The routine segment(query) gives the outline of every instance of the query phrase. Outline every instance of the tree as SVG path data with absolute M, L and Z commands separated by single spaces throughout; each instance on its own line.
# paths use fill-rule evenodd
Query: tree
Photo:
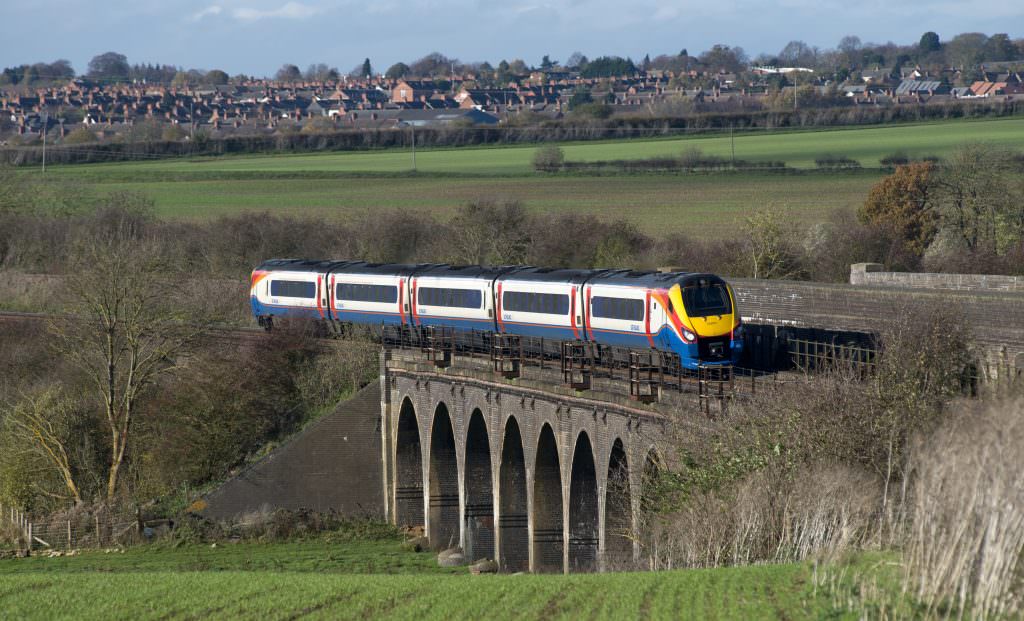
M 549 71 L 557 65 L 557 61 L 552 61 L 549 56 L 545 54 L 542 58 L 540 65 L 540 69 L 543 71 Z
M 535 152 L 532 161 L 534 169 L 540 172 L 556 172 L 561 168 L 564 162 L 564 153 L 561 148 L 554 145 L 548 145 L 538 148 Z
M 221 70 L 214 69 L 206 73 L 203 78 L 202 83 L 206 85 L 213 86 L 227 85 L 230 79 L 227 73 Z
M 955 66 L 964 69 L 975 68 L 984 58 L 984 51 L 988 38 L 984 33 L 962 33 L 955 37 L 945 45 L 948 60 Z
M 404 63 L 398 62 L 389 67 L 385 74 L 385 77 L 393 80 L 402 78 L 410 74 L 410 67 Z
M 941 50 L 941 44 L 939 36 L 937 33 L 930 31 L 923 34 L 920 39 L 918 46 L 919 52 L 924 55 Z
M 7 415 L 3 421 L 8 432 L 18 438 L 20 446 L 29 450 L 58 475 L 70 499 L 77 505 L 81 505 L 83 501 L 72 458 L 75 421 L 79 416 L 70 400 L 56 388 L 48 388 L 39 393 L 25 396 Z
M 68 313 L 75 321 L 54 320 L 51 325 L 61 355 L 84 374 L 95 391 L 109 438 L 109 466 L 105 489 L 107 499 L 113 499 L 118 491 L 121 469 L 128 453 L 138 407 L 158 378 L 178 368 L 178 358 L 198 335 L 199 330 L 184 323 L 185 318 L 173 302 L 180 294 L 177 280 L 171 277 L 159 254 L 141 238 L 139 212 L 135 209 L 112 210 L 109 229 L 99 231 L 78 248 L 73 259 L 75 277 L 67 283 Z M 114 201 L 129 205 L 140 201 L 124 195 Z
M 368 79 L 372 76 L 373 72 L 371 63 L 369 58 L 366 58 L 362 64 L 361 73 L 361 77 L 364 77 Z
M 854 35 L 847 35 L 842 38 L 837 46 L 837 50 L 841 53 L 845 66 L 851 69 L 858 68 L 861 64 L 862 56 L 861 51 L 863 48 L 860 38 Z
M 1021 154 L 1007 149 L 985 144 L 969 144 L 960 148 L 943 164 L 935 178 L 935 202 L 941 216 L 942 230 L 955 238 L 970 252 L 999 254 L 1008 247 L 1024 238 L 1024 184 L 1020 177 Z
M 457 61 L 437 52 L 433 52 L 413 62 L 410 67 L 410 74 L 421 77 L 428 77 L 449 74 L 453 64 Z
M 296 82 L 302 80 L 302 75 L 298 67 L 293 64 L 285 64 L 275 73 L 275 80 L 282 82 Z
M 323 63 L 310 64 L 303 77 L 309 81 L 325 82 L 330 81 L 334 81 L 339 78 L 339 74 L 338 70 Z
M 996 62 L 1014 60 L 1018 57 L 1018 50 L 1006 33 L 998 33 L 989 38 L 983 49 L 983 61 Z
M 795 67 L 809 67 L 814 65 L 816 61 L 816 51 L 803 41 L 795 40 L 789 42 L 779 53 L 778 58 L 778 62 L 784 66 Z
M 738 47 L 732 47 L 720 44 L 716 44 L 709 50 L 702 53 L 699 58 L 700 62 L 710 70 L 716 72 L 722 71 L 731 72 L 738 72 L 743 70 L 748 64 L 748 59 L 742 48 Z
M 506 265 L 523 263 L 530 248 L 530 241 L 527 225 L 527 215 L 522 203 L 516 201 L 498 202 L 487 199 L 473 201 L 462 208 L 452 220 L 452 234 L 450 238 L 451 260 L 456 263 Z
M 125 55 L 113 52 L 108 52 L 94 57 L 89 61 L 87 72 L 88 77 L 99 80 L 114 82 L 125 82 L 129 80 L 130 68 Z
M 771 208 L 766 208 L 757 211 L 743 220 L 743 226 L 745 250 L 750 261 L 750 273 L 753 278 L 776 279 L 793 278 L 799 274 L 799 269 L 796 255 L 786 237 L 786 233 L 791 227 L 792 219 L 785 214 Z
M 604 56 L 595 59 L 587 64 L 580 72 L 581 76 L 586 78 L 609 77 L 614 77 L 630 75 L 636 73 L 636 68 L 634 64 L 631 60 L 615 56 Z
M 71 145 L 92 143 L 97 141 L 97 137 L 92 131 L 85 127 L 80 127 L 70 132 L 63 140 L 63 143 Z
M 585 88 L 576 88 L 569 99 L 568 104 L 570 109 L 574 109 L 579 106 L 593 103 L 593 98 L 589 90 Z
M 920 257 L 935 237 L 939 221 L 932 190 L 933 186 L 934 165 L 928 161 L 897 167 L 894 173 L 886 177 L 873 186 L 865 203 L 857 213 L 863 223 L 875 225 L 892 232 L 896 238 L 901 240 L 909 251 Z
M 570 69 L 580 69 L 588 63 L 587 57 L 577 50 L 571 54 L 566 62 L 566 67 Z

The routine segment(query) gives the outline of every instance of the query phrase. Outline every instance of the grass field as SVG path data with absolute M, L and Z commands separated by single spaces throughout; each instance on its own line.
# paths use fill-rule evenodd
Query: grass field
M 856 618 L 850 613 L 835 609 L 834 599 L 815 586 L 810 565 L 800 564 L 646 573 L 558 576 L 519 575 L 469 576 L 464 568 L 443 571 L 435 566 L 432 555 L 398 551 L 396 541 L 337 544 L 228 544 L 213 548 L 193 544 L 174 549 L 134 548 L 124 554 L 93 552 L 70 558 L 38 558 L 0 561 L 0 617 L 15 619 L 177 619 L 181 618 L 338 619 L 582 619 L 761 619 Z
M 627 217 L 655 236 L 677 231 L 716 237 L 735 234 L 735 222 L 758 207 L 786 207 L 803 222 L 822 222 L 831 210 L 861 205 L 870 187 L 883 175 L 876 169 L 850 173 L 808 172 L 804 174 L 737 173 L 582 176 L 533 174 L 530 165 L 535 146 L 421 150 L 417 155 L 418 174 L 410 174 L 410 152 L 399 150 L 165 160 L 54 167 L 48 179 L 76 179 L 100 191 L 133 190 L 152 195 L 160 217 L 198 219 L 256 209 L 294 215 L 314 214 L 336 219 L 360 217 L 387 209 L 416 209 L 444 219 L 465 202 L 479 198 L 519 199 L 532 211 L 589 213 L 605 218 Z M 752 160 L 782 160 L 792 167 L 812 168 L 815 157 L 828 153 L 856 158 L 866 167 L 877 167 L 880 158 L 899 150 L 913 156 L 949 154 L 958 145 L 972 141 L 1009 145 L 1024 145 L 1024 118 L 830 130 L 736 135 L 736 158 Z M 728 136 L 563 144 L 568 160 L 631 159 L 679 154 L 689 148 L 700 148 L 704 153 L 728 157 L 732 148 Z
M 736 220 L 755 208 L 773 206 L 789 208 L 796 216 L 808 221 L 820 220 L 832 209 L 859 205 L 879 175 L 864 173 L 832 175 L 722 175 L 589 177 L 559 176 L 476 178 L 419 177 L 238 180 L 158 181 L 102 184 L 102 190 L 133 190 L 147 193 L 155 200 L 158 216 L 195 219 L 250 210 L 268 210 L 279 214 L 302 215 L 318 214 L 333 219 L 357 218 L 388 209 L 414 209 L 446 220 L 459 207 L 472 200 L 483 197 L 521 200 L 529 211 L 550 213 L 569 212 L 592 214 L 605 219 L 626 218 L 638 224 L 646 232 L 655 236 L 677 231 L 724 236 L 735 230 Z

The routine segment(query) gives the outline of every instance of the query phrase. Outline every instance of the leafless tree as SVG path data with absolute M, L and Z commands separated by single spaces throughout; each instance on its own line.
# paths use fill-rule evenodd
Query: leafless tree
M 110 459 L 106 485 L 106 498 L 113 499 L 117 493 L 120 472 L 125 460 L 133 430 L 133 419 L 139 403 L 158 377 L 178 368 L 179 358 L 199 335 L 200 329 L 184 323 L 185 316 L 176 303 L 176 289 L 152 243 L 139 238 L 133 221 L 125 219 L 107 231 L 96 235 L 78 249 L 72 278 L 68 282 L 68 316 L 51 322 L 59 353 L 82 372 L 98 398 L 109 435 Z
M 18 445 L 38 456 L 46 464 L 57 472 L 71 500 L 77 505 L 82 504 L 82 497 L 72 462 L 73 450 L 70 446 L 73 423 L 73 419 L 77 414 L 70 400 L 57 389 L 51 387 L 37 393 L 25 395 L 17 405 L 10 410 L 4 420 L 5 429 L 19 440 Z

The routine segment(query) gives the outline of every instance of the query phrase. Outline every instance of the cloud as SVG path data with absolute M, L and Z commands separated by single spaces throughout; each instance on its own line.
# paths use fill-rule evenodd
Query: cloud
M 232 12 L 232 16 L 236 19 L 244 21 L 253 21 L 278 18 L 285 19 L 305 19 L 313 16 L 321 12 L 320 8 L 314 7 L 296 2 L 289 2 L 275 9 L 236 8 Z
M 219 15 L 222 11 L 222 7 L 215 5 L 211 5 L 193 14 L 190 19 L 197 22 L 209 16 L 214 16 Z

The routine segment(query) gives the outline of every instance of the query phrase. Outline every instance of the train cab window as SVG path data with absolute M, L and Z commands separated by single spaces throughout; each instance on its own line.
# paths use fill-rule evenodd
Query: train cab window
M 481 290 L 471 289 L 438 288 L 432 287 L 420 287 L 417 291 L 417 304 L 424 306 L 431 306 L 481 309 L 483 299 Z
M 316 284 L 312 282 L 280 280 L 272 280 L 270 283 L 270 295 L 273 297 L 305 298 L 312 299 L 316 297 Z
M 348 301 L 382 303 L 396 303 L 398 296 L 397 286 L 391 285 L 360 284 L 350 283 L 338 283 L 336 286 L 336 299 L 343 301 Z
M 569 296 L 562 294 L 537 293 L 527 292 L 507 291 L 502 294 L 502 308 L 507 311 L 559 315 L 568 315 L 570 308 Z
M 604 297 L 592 297 L 591 304 L 591 316 L 597 318 L 615 319 L 629 321 L 642 321 L 644 317 L 644 300 L 635 299 Z
M 684 287 L 683 292 L 683 301 L 688 315 L 694 317 L 702 317 L 714 315 L 724 315 L 732 312 L 731 302 L 728 291 L 724 285 L 719 283 L 701 284 L 696 286 Z

